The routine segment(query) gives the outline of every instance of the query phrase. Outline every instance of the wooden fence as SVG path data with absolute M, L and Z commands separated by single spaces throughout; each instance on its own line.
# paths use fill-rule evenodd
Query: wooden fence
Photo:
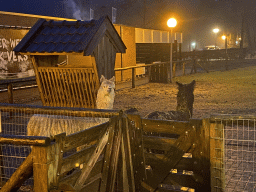
M 153 82 L 166 83 L 171 82 L 169 72 L 170 74 L 170 62 L 153 62 L 155 63 L 141 65 L 137 66 L 126 67 L 122 68 L 115 68 L 115 71 L 132 70 L 132 76 L 131 78 L 132 88 L 135 88 L 136 76 L 136 69 L 141 68 L 146 68 L 147 70 L 148 82 Z M 187 60 L 185 61 L 173 61 L 173 69 L 172 67 L 173 73 L 173 78 L 176 76 L 177 66 L 182 66 L 182 75 L 185 75 L 185 68 L 187 64 L 191 62 L 191 60 Z
M 211 139 L 211 134 L 210 127 L 214 128 L 214 124 L 207 120 L 197 120 L 193 119 L 188 122 L 168 121 L 158 120 L 142 119 L 139 115 L 123 114 L 122 111 L 109 111 L 78 109 L 26 106 L 5 104 L 0 106 L 1 116 L 2 134 L 0 138 L 1 191 L 15 191 L 21 186 L 24 181 L 33 175 L 33 187 L 34 191 L 127 191 L 155 191 L 182 190 L 211 191 L 211 186 L 213 186 L 212 191 L 221 183 L 216 180 L 210 178 L 216 178 L 218 174 L 211 165 L 216 163 L 215 153 L 211 151 L 211 145 L 218 146 Z M 110 121 L 67 136 L 63 133 L 55 136 L 53 140 L 46 137 L 23 136 L 11 135 L 5 135 L 8 131 L 12 121 L 12 129 L 21 126 L 21 122 L 16 120 L 19 118 L 23 122 L 31 117 L 24 114 L 32 115 L 40 112 L 40 114 L 62 115 L 66 115 L 78 117 L 105 117 L 110 118 Z M 26 145 L 33 146 L 31 152 L 7 181 L 2 176 L 7 168 L 5 167 L 7 159 L 3 153 L 6 152 L 6 148 L 1 148 L 4 144 L 19 146 Z M 65 155 L 74 149 L 78 149 L 69 154 Z M 12 158 L 15 154 L 9 154 Z

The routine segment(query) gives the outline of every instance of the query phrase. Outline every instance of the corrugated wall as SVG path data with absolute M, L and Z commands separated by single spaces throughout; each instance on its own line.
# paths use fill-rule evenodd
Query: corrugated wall
M 117 53 L 116 57 L 116 61 L 115 68 L 121 68 L 131 66 L 136 66 L 136 53 L 135 34 L 135 28 L 121 25 L 114 25 L 115 27 L 122 39 L 127 48 L 126 53 Z M 127 70 L 123 71 L 120 71 L 116 72 L 116 80 L 119 81 L 125 81 L 131 79 L 131 70 Z

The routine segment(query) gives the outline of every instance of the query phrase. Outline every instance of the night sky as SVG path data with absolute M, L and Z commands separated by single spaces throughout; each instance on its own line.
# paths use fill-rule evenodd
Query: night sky
M 256 1 L 248 0 L 106 0 L 54 0 L 9 0 L 1 4 L 0 10 L 3 11 L 42 15 L 69 18 L 79 17 L 75 19 L 86 18 L 88 15 L 88 6 L 95 10 L 95 13 L 102 11 L 102 6 L 109 8 L 113 7 L 117 8 L 117 23 L 123 24 L 136 27 L 169 30 L 165 22 L 172 16 L 176 17 L 178 21 L 178 25 L 175 30 L 183 32 L 184 40 L 188 42 L 196 41 L 198 49 L 199 48 L 207 45 L 214 44 L 213 38 L 212 29 L 216 27 L 220 28 L 220 35 L 227 31 L 234 34 L 238 34 L 241 30 L 242 15 L 245 11 L 249 16 L 248 20 L 252 21 L 253 15 L 255 16 L 255 9 Z

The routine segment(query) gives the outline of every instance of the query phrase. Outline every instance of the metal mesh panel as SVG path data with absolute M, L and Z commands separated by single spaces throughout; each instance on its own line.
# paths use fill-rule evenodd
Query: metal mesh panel
M 39 107 L 22 105 L 15 105 L 5 104 L 0 106 L 1 120 L 0 122 L 1 134 L 5 135 L 18 136 L 26 136 L 28 132 L 28 125 L 31 124 L 31 120 L 39 119 L 37 123 L 32 128 L 40 128 L 35 130 L 36 134 L 40 129 L 48 129 L 51 126 L 51 130 L 55 130 L 54 135 L 67 131 L 62 131 L 58 128 L 73 129 L 77 131 L 72 130 L 69 134 L 89 128 L 103 123 L 109 120 L 109 118 L 118 114 L 116 111 L 106 110 L 97 110 L 70 108 Z M 31 146 L 16 145 L 10 144 L 0 144 L 0 189 L 8 180 L 11 176 L 18 168 L 27 157 L 31 151 Z M 26 191 L 33 188 L 33 178 L 29 178 L 24 184 L 19 191 Z M 77 149 L 73 149 L 63 154 L 64 157 L 73 154 Z M 79 125 L 79 130 L 74 128 Z M 50 136 L 46 134 L 47 130 L 45 130 L 45 136 Z M 44 132 L 40 130 L 42 134 L 43 133 Z M 36 136 L 43 136 L 41 133 L 41 135 Z
M 29 154 L 31 150 L 30 146 L 15 145 L 9 144 L 1 144 L 0 147 L 0 156 L 1 162 L 0 161 L 1 176 L 0 178 L 1 184 L 2 187 L 17 169 L 22 163 Z M 29 120 L 31 115 L 26 114 L 22 114 L 22 110 L 14 110 L 10 112 L 1 112 L 1 132 L 2 134 L 13 135 L 20 135 L 24 136 L 28 133 L 27 132 L 26 126 Z M 33 185 L 33 179 L 31 178 L 25 182 L 25 185 Z
M 255 130 L 255 119 L 251 117 L 249 118 L 233 117 L 228 119 L 228 118 L 224 116 L 214 122 L 223 125 L 224 128 L 222 137 L 224 146 L 224 152 L 223 150 L 224 160 L 224 165 L 225 177 L 223 178 L 225 183 L 225 191 L 229 192 L 238 191 L 256 191 L 256 165 L 255 161 L 256 159 Z

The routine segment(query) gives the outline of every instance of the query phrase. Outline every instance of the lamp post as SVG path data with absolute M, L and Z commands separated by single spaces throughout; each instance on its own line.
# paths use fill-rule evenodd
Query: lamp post
M 228 59 L 227 46 L 227 38 L 224 34 L 222 37 L 222 38 L 225 42 L 225 54 L 226 66 L 226 70 L 228 70 Z
M 175 18 L 170 18 L 167 22 L 167 26 L 171 28 L 171 33 L 170 48 L 170 81 L 172 84 L 172 80 L 173 74 L 172 75 L 173 70 L 172 67 L 173 69 L 172 64 L 172 32 L 173 28 L 177 25 L 177 22 Z
M 217 34 L 219 31 L 219 29 L 218 28 L 214 28 L 213 31 L 215 34 L 215 49 L 216 51 L 216 46 Z
M 227 38 L 224 34 L 222 37 L 222 38 L 225 42 L 225 51 L 227 55 Z

